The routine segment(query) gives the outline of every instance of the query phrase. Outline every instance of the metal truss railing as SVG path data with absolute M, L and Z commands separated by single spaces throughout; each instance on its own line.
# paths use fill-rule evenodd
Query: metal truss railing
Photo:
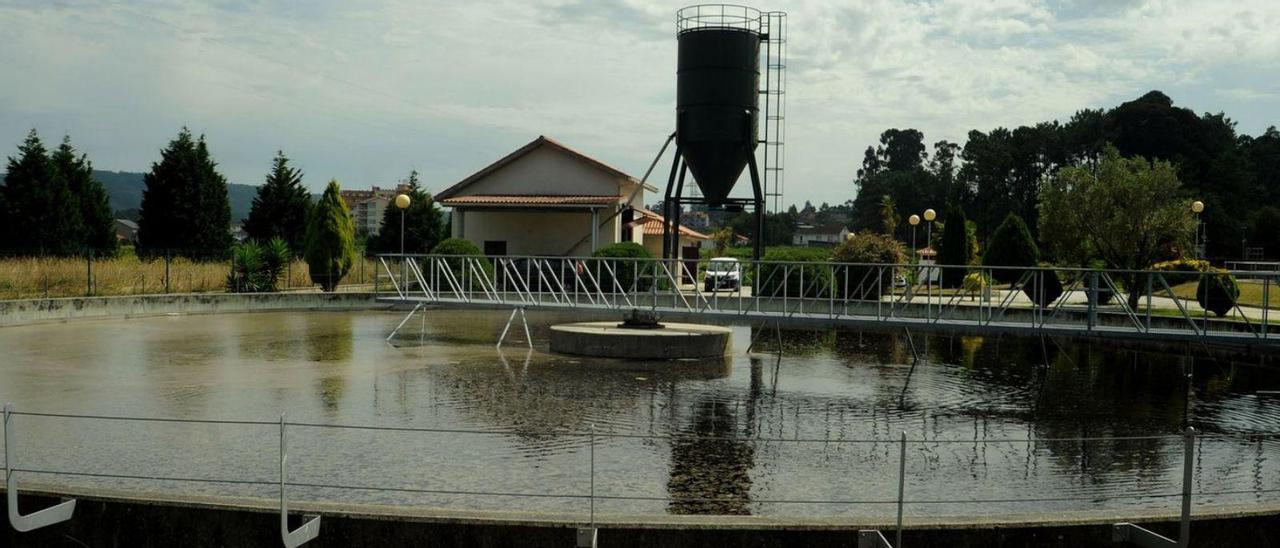
M 750 502 L 759 504 L 798 505 L 893 506 L 895 510 L 895 542 L 891 544 L 879 531 L 858 531 L 859 546 L 902 546 L 903 510 L 906 505 L 964 505 L 1068 502 L 1137 501 L 1147 499 L 1180 499 L 1180 536 L 1176 542 L 1126 522 L 1113 525 L 1115 542 L 1127 541 L 1147 546 L 1186 546 L 1190 536 L 1193 497 L 1280 494 L 1280 485 L 1246 490 L 1194 490 L 1195 445 L 1201 440 L 1255 440 L 1280 438 L 1280 431 L 1202 434 L 1191 428 L 1180 434 L 1061 438 L 953 439 L 909 439 L 905 431 L 897 438 L 786 438 L 597 432 L 593 425 L 588 431 L 559 430 L 507 432 L 496 430 L 287 422 L 282 414 L 278 420 L 233 420 L 195 419 L 16 411 L 6 404 L 4 419 L 7 490 L 11 526 L 22 532 L 73 518 L 74 504 L 69 502 L 49 510 L 61 509 L 57 520 L 29 521 L 30 516 L 16 516 L 17 474 L 190 483 L 278 487 L 280 495 L 281 539 L 283 546 L 295 547 L 319 537 L 321 516 L 307 516 L 305 524 L 292 532 L 287 527 L 288 504 L 284 493 L 288 487 L 349 491 L 502 498 L 557 499 L 583 501 L 587 507 L 578 536 L 580 546 L 594 546 L 597 527 L 596 501 L 650 501 L 670 503 L 741 503 L 741 498 L 723 497 L 656 496 L 598 491 L 595 480 L 602 463 L 597 463 L 596 446 L 611 439 L 634 439 L 646 442 L 730 441 L 751 443 L 897 446 L 897 495 L 893 498 L 862 498 L 852 499 L 752 498 Z M 285 432 L 300 429 L 312 429 L 484 436 L 507 435 L 580 438 L 588 440 L 582 474 L 588 489 L 578 492 L 554 486 L 545 491 L 464 490 L 430 486 L 374 485 L 334 482 L 289 482 L 286 467 L 288 456 Z M 910 497 L 906 492 L 909 445 L 966 444 L 1003 445 L 1045 442 L 1088 443 L 1144 441 L 1180 442 L 1183 446 L 1182 479 L 1180 491 L 1130 492 L 1105 495 L 943 499 Z M 281 445 L 260 449 L 279 458 L 280 472 L 277 478 L 209 477 L 119 473 L 109 470 L 69 470 L 16 466 L 16 416 L 59 420 L 178 424 L 194 428 L 204 425 L 227 425 L 249 428 L 279 428 Z M 237 451 L 252 451 L 241 446 Z
M 895 327 L 942 326 L 983 331 L 1002 331 L 1210 341 L 1242 343 L 1276 343 L 1271 295 L 1277 279 L 1252 272 L 1226 273 L 1032 267 L 1005 267 L 817 262 L 742 261 L 730 272 L 707 272 L 708 262 L 635 258 L 382 255 L 379 299 L 417 303 L 610 310 L 649 309 L 655 312 L 767 319 L 791 318 L 843 323 L 877 323 Z

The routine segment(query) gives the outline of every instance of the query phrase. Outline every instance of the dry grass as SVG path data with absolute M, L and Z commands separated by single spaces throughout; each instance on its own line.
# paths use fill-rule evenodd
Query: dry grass
M 164 260 L 144 261 L 128 253 L 116 258 L 88 261 L 83 258 L 0 258 L 0 299 L 49 298 L 101 295 L 159 294 L 166 292 L 166 264 Z M 168 265 L 169 293 L 221 292 L 226 290 L 226 279 L 230 266 L 228 262 L 200 262 L 175 257 Z M 297 259 L 287 271 L 287 280 L 281 280 L 281 290 L 301 290 L 315 287 L 310 281 L 305 262 Z M 342 284 L 373 284 L 375 261 L 359 260 Z

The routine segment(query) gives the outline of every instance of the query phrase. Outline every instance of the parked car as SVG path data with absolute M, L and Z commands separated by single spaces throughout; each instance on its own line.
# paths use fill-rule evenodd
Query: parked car
M 704 291 L 710 292 L 721 289 L 737 290 L 741 288 L 741 266 L 737 258 L 728 257 L 711 258 L 704 275 Z

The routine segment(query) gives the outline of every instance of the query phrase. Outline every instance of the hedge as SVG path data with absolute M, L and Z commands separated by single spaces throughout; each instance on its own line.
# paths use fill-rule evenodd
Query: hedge
M 770 261 L 809 263 L 814 262 L 826 263 L 831 260 L 829 249 L 820 248 L 791 247 L 793 248 L 774 248 L 767 251 L 760 266 L 758 278 L 755 282 L 754 295 L 761 297 L 783 297 L 828 298 L 834 289 L 831 268 L 826 264 L 817 265 L 769 264 Z M 800 285 L 803 276 L 803 287 Z
M 885 235 L 868 232 L 861 232 L 853 235 L 835 248 L 832 260 L 838 263 L 883 264 L 901 264 L 904 260 L 904 253 L 901 243 Z M 845 299 L 866 300 L 877 300 L 893 287 L 895 269 L 853 265 L 837 265 L 834 272 L 837 291 L 836 295 Z
M 471 281 L 470 287 L 478 289 L 477 283 L 481 276 L 492 281 L 494 268 L 491 262 L 484 257 L 480 249 L 470 241 L 459 238 L 448 238 L 437 244 L 431 251 L 431 255 L 449 256 L 444 261 L 447 268 L 457 282 L 462 284 L 464 273 L 464 257 L 479 257 L 482 272 L 477 272 L 474 268 L 466 269 L 465 273 L 470 275 Z M 448 288 L 448 282 L 440 279 L 441 285 L 436 289 L 441 290 Z M 422 273 L 430 279 L 430 273 L 425 266 Z
M 1042 308 L 1046 308 L 1054 303 L 1064 292 L 1063 284 L 1055 270 L 1050 269 L 1032 273 L 1023 288 L 1024 292 L 1033 303 Z M 1043 288 L 1040 286 L 1043 279 Z
M 645 269 L 653 270 L 653 263 L 644 261 L 615 261 L 609 265 L 613 270 L 612 274 L 605 268 L 604 261 L 593 261 L 591 263 L 592 272 L 602 291 L 609 293 L 617 291 L 615 284 L 615 274 L 617 283 L 625 293 L 631 291 L 633 284 L 637 291 L 648 291 L 651 287 L 651 278 L 641 278 L 637 281 L 637 274 Z M 595 251 L 591 256 L 602 258 L 639 259 L 651 259 L 652 255 L 642 246 L 634 242 L 620 242 L 601 247 Z

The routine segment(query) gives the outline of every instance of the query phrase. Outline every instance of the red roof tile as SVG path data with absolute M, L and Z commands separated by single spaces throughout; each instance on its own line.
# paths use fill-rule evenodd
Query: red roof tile
M 629 226 L 634 227 L 639 227 L 644 235 L 662 235 L 664 231 L 664 224 L 667 224 L 664 218 L 655 212 L 645 209 L 636 209 L 635 211 L 640 217 L 630 223 Z M 681 224 L 680 231 L 682 235 L 691 237 L 695 239 L 711 239 L 708 235 L 693 230 Z

